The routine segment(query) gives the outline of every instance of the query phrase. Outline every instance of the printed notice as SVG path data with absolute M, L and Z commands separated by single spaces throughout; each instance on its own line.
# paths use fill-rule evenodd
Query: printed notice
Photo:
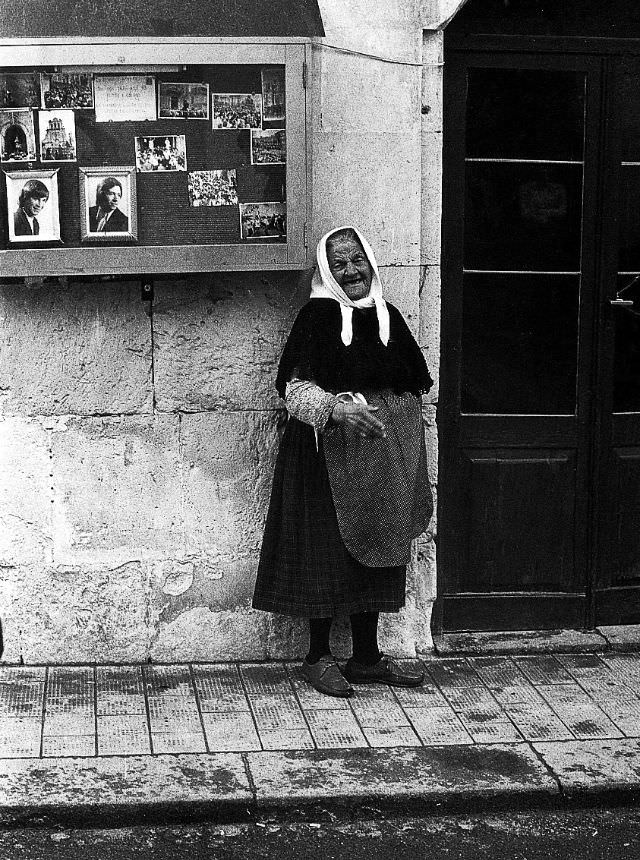
M 156 98 L 155 77 L 140 75 L 104 76 L 96 75 L 94 83 L 94 91 L 96 122 L 118 122 L 127 121 L 156 120 Z

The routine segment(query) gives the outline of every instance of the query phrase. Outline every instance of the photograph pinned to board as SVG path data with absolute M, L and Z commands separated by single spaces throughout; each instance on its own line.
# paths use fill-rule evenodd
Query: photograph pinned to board
M 158 119 L 196 119 L 209 120 L 209 84 L 199 83 L 158 82 Z
M 240 204 L 241 238 L 249 240 L 262 240 L 270 241 L 286 238 L 286 204 L 281 202 L 261 202 L 255 203 Z
M 36 160 L 36 144 L 34 124 L 32 111 L 28 109 L 21 109 L 17 110 L 0 110 L 0 162 L 30 162 Z
M 58 188 L 58 169 L 5 172 L 6 190 L 7 219 L 9 230 L 9 241 L 13 243 L 39 243 L 60 241 L 59 199 Z
M 1 73 L 0 78 L 0 108 L 36 108 L 40 106 L 40 90 L 38 73 Z
M 64 109 L 50 111 L 42 110 L 38 112 L 39 147 L 41 161 L 76 161 L 75 115 L 73 110 Z
M 285 74 L 283 66 L 263 68 L 261 72 L 263 115 L 263 127 L 284 126 L 286 114 L 285 95 Z
M 212 125 L 213 129 L 223 129 L 234 130 L 239 129 L 262 128 L 262 95 L 255 93 L 214 93 L 212 98 L 213 104 L 213 114 Z
M 81 237 L 83 241 L 89 239 L 99 241 L 136 241 L 138 232 L 137 220 L 136 174 L 134 165 L 127 166 L 79 167 L 80 187 Z
M 267 165 L 286 164 L 286 131 L 283 129 L 273 129 L 259 130 L 255 129 L 251 131 L 251 164 Z
M 187 171 L 186 139 L 185 135 L 160 135 L 145 137 L 135 137 L 136 170 L 142 173 Z
M 70 73 L 64 73 L 40 74 L 41 104 L 42 109 L 59 109 L 63 108 L 76 109 L 93 109 L 94 105 L 93 80 L 93 74 L 88 72 L 76 72 Z
M 156 121 L 156 80 L 154 76 L 142 75 L 96 75 L 94 82 L 95 112 L 97 123 L 133 121 Z
M 188 188 L 191 207 L 208 207 L 238 205 L 237 178 L 235 169 L 222 170 L 197 171 L 188 173 Z

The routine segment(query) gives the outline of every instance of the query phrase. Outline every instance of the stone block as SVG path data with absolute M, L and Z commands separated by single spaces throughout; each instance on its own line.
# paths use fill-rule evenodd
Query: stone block
M 441 132 L 443 123 L 443 44 L 442 33 L 431 33 L 425 32 L 423 44 L 422 97 L 421 111 L 423 134 L 429 132 Z
M 313 235 L 315 241 L 333 227 L 344 224 L 352 224 L 361 230 L 372 246 L 379 265 L 417 265 L 420 260 L 420 216 L 421 194 L 418 179 L 420 171 L 420 135 L 402 135 L 374 132 L 343 134 L 338 130 L 314 135 L 314 164 Z
M 434 384 L 429 396 L 430 402 L 437 402 L 439 390 L 440 346 L 441 297 L 440 290 L 441 283 L 439 266 L 424 266 L 422 275 L 420 291 L 420 323 L 418 333 L 418 342 L 424 351 Z
M 204 605 L 187 610 L 169 621 L 164 622 L 157 616 L 152 619 L 154 631 L 150 652 L 151 658 L 159 662 L 186 661 L 217 661 L 265 659 L 268 628 L 268 614 L 243 608 L 230 611 L 213 611 Z
M 147 617 L 149 591 L 147 573 L 138 561 L 111 567 L 96 566 L 92 564 L 15 567 L 4 571 L 5 584 L 0 602 L 5 638 L 5 659 L 11 663 L 22 659 L 27 663 L 144 661 L 148 652 L 149 636 Z
M 421 202 L 422 219 L 421 224 L 421 261 L 423 265 L 440 266 L 441 251 L 442 191 L 442 133 L 429 131 L 422 134 L 422 178 L 421 187 L 422 191 Z
M 54 560 L 59 564 L 124 564 L 142 559 L 171 556 L 184 541 L 179 443 L 179 416 L 158 415 L 146 417 L 72 418 L 59 422 L 52 432 L 54 502 L 53 507 Z
M 144 305 L 140 300 L 139 281 L 105 285 L 101 283 L 66 286 L 63 282 L 32 288 L 22 285 L 0 286 L 0 380 L 0 411 L 6 414 L 48 415 L 57 414 L 135 413 L 152 411 L 151 363 L 151 329 Z
M 342 45 L 346 48 L 370 53 L 376 55 L 407 62 L 419 62 L 422 31 L 421 22 L 413 3 L 372 3 L 367 0 L 318 0 L 328 44 Z
M 154 326 L 154 375 L 157 409 L 164 411 L 180 410 L 193 411 L 220 409 L 264 409 L 279 406 L 279 399 L 273 385 L 283 345 L 297 311 L 308 297 L 308 281 L 301 283 L 299 274 L 286 273 L 219 273 L 175 283 L 162 282 L 156 285 L 156 299 L 153 310 Z
M 419 0 L 419 16 L 423 27 L 427 30 L 439 30 L 445 27 L 455 16 L 468 0 Z
M 39 563 L 51 562 L 52 549 L 52 484 L 49 433 L 40 421 L 18 416 L 0 418 L 0 565 Z
M 417 338 L 419 327 L 420 301 L 419 291 L 420 287 L 420 271 L 418 267 L 400 266 L 396 267 L 386 266 L 380 268 L 380 275 L 383 287 L 384 296 L 400 310 L 413 335 Z

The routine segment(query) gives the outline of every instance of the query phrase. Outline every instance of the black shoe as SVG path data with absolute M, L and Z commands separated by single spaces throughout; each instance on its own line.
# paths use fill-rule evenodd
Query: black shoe
M 391 686 L 412 687 L 420 686 L 424 681 L 424 671 L 413 671 L 405 669 L 389 657 L 383 655 L 379 661 L 371 666 L 355 662 L 352 658 L 348 660 L 343 673 L 345 678 L 352 683 L 383 683 Z
M 348 684 L 337 663 L 332 655 L 325 655 L 315 663 L 311 664 L 305 659 L 302 664 L 301 671 L 303 676 L 311 686 L 321 693 L 326 695 L 345 698 L 353 695 L 354 689 Z

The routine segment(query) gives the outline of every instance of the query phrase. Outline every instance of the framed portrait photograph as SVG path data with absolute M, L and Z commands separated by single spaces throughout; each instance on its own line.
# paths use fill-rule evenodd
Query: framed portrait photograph
M 231 130 L 257 128 L 262 128 L 262 94 L 250 93 L 213 93 L 213 116 L 212 125 L 213 129 L 226 129 Z
M 44 243 L 60 241 L 59 199 L 57 169 L 5 172 L 8 237 L 10 243 Z
M 205 207 L 238 205 L 236 169 L 223 170 L 197 171 L 188 173 L 188 188 L 191 207 Z
M 253 129 L 251 132 L 251 164 L 269 165 L 286 164 L 286 133 L 284 129 L 271 129 L 265 130 Z
M 73 110 L 64 109 L 60 110 L 42 110 L 38 112 L 38 123 L 40 158 L 41 162 L 62 161 L 76 161 L 75 115 Z
M 12 110 L 0 109 L 0 162 L 33 162 L 36 158 L 36 145 L 33 115 L 32 111 L 28 109 L 20 109 Z
M 83 241 L 88 240 L 107 242 L 116 240 L 122 242 L 136 241 L 138 236 L 137 219 L 136 178 L 134 165 L 125 166 L 93 167 L 79 167 L 80 187 L 80 213 L 81 237 Z
M 240 204 L 241 235 L 244 240 L 278 241 L 286 238 L 286 204 L 281 202 L 261 202 L 255 203 Z
M 38 74 L 34 72 L 17 72 L 0 74 L 0 109 L 7 108 L 36 108 L 40 106 L 40 98 Z
M 135 137 L 136 171 L 143 173 L 154 173 L 172 171 L 187 171 L 186 135 L 160 135 L 162 136 Z
M 158 82 L 158 119 L 192 119 L 209 120 L 209 84 L 196 83 Z
M 41 101 L 41 108 L 52 110 L 65 108 L 74 109 L 94 109 L 93 74 L 88 72 L 75 72 L 73 73 L 44 73 L 40 75 Z

